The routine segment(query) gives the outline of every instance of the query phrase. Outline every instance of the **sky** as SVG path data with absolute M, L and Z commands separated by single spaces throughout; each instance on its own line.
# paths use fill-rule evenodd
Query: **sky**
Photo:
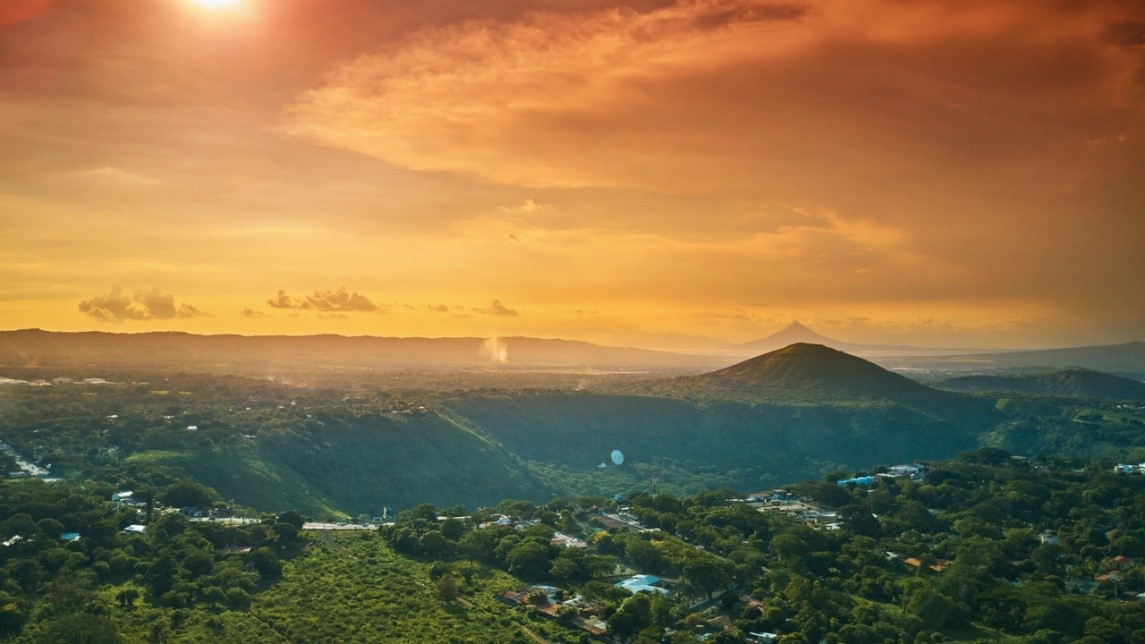
M 0 327 L 76 331 L 419 336 L 535 336 L 667 348 L 756 340 L 796 320 L 838 340 L 939 346 L 1037 348 L 1145 340 L 1145 5 L 1136 0 L 874 0 L 771 2 L 744 0 L 422 0 L 5 0 L 0 6 Z

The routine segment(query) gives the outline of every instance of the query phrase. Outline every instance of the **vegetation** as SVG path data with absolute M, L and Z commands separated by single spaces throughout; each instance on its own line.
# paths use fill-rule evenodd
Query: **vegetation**
M 1142 410 L 1129 404 L 1069 398 L 972 396 L 937 391 L 831 349 L 795 346 L 704 377 L 642 385 L 643 393 L 618 393 L 526 390 L 425 390 L 301 387 L 280 382 L 224 376 L 154 375 L 103 385 L 5 386 L 0 393 L 0 438 L 22 456 L 60 476 L 105 482 L 124 488 L 167 485 L 186 477 L 216 489 L 223 499 L 267 511 L 295 509 L 316 517 L 381 516 L 383 507 L 406 509 L 422 503 L 488 505 L 507 497 L 542 501 L 554 496 L 615 495 L 648 489 L 654 479 L 660 490 L 682 495 L 715 488 L 759 489 L 840 469 L 853 470 L 875 463 L 947 457 L 983 444 L 1026 455 L 1066 453 L 1099 458 L 1145 458 Z M 611 450 L 620 449 L 628 459 L 619 469 L 607 463 Z M 843 393 L 827 397 L 824 387 Z
M 882 384 L 816 402 L 817 372 L 839 356 L 812 350 L 808 364 L 748 364 L 733 387 L 619 386 L 613 391 L 391 389 L 300 387 L 265 380 L 187 375 L 124 379 L 120 384 L 3 387 L 0 397 L 0 565 L 0 636 L 18 641 L 583 641 L 607 630 L 620 642 L 741 641 L 751 633 L 773 633 L 782 641 L 877 642 L 972 640 L 1127 642 L 1145 640 L 1145 486 L 1145 475 L 1113 464 L 1145 462 L 1144 408 L 1130 402 L 1070 397 L 942 393 L 870 371 L 869 363 L 848 365 Z M 366 521 L 387 516 L 376 530 L 307 530 L 305 518 Z M 649 594 L 632 594 L 615 584 L 636 572 L 661 578 Z M 922 459 L 926 473 L 888 465 Z M 627 455 L 619 468 L 608 457 L 614 448 Z M 797 479 L 810 479 L 779 494 L 772 489 Z M 771 386 L 783 381 L 788 393 L 773 396 Z
M 986 375 L 966 376 L 944 380 L 938 384 L 943 388 L 958 391 L 1013 393 L 1046 397 L 1145 401 L 1145 382 L 1080 368 L 1072 368 L 1043 373 L 1012 375 Z
M 110 502 L 110 486 L 95 484 L 83 487 L 66 482 L 46 483 L 36 480 L 19 480 L 0 484 L 0 624 L 0 636 L 20 641 L 59 642 L 165 641 L 170 633 L 179 632 L 191 640 L 214 641 L 230 627 L 237 632 L 257 631 L 257 620 L 249 615 L 252 598 L 278 582 L 284 563 L 302 553 L 301 516 L 291 513 L 243 525 L 193 522 L 179 512 L 143 502 L 137 505 Z M 174 502 L 211 496 L 211 491 L 186 480 L 163 489 L 162 496 Z M 124 531 L 127 526 L 139 526 L 146 520 L 145 531 Z
M 1129 642 L 1145 638 L 1145 558 L 1145 477 L 1077 461 L 1014 458 L 1002 450 L 983 448 L 944 462 L 927 463 L 923 476 L 880 468 L 872 488 L 818 479 L 752 500 L 726 489 L 685 497 L 636 493 L 618 503 L 601 499 L 507 500 L 476 512 L 417 505 L 376 530 L 303 531 L 304 518 L 291 511 L 244 526 L 199 521 L 153 506 L 145 534 L 127 534 L 121 528 L 147 519 L 147 502 L 135 506 L 109 501 L 107 485 L 21 480 L 0 483 L 0 588 L 2 637 L 17 641 L 378 641 L 473 642 L 588 641 L 591 624 L 601 624 L 619 641 L 654 642 L 742 641 L 750 633 L 775 633 L 780 642 L 907 642 L 965 640 Z M 664 591 L 633 595 L 613 583 L 635 572 L 659 576 Z M 157 496 L 175 502 L 213 493 L 184 480 L 162 489 Z M 557 532 L 583 537 L 589 547 L 567 548 L 552 539 Z M 61 534 L 79 531 L 78 540 L 60 541 Z

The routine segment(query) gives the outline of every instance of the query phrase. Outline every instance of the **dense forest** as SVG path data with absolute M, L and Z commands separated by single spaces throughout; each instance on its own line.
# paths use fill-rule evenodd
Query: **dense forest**
M 618 499 L 509 500 L 473 511 L 420 504 L 373 528 L 320 530 L 293 511 L 244 522 L 190 518 L 189 513 L 226 514 L 230 508 L 210 490 L 190 481 L 177 481 L 138 498 L 112 500 L 117 488 L 104 483 L 15 479 L 0 483 L 0 631 L 6 639 L 31 642 L 202 641 L 559 641 L 678 642 L 896 642 L 1002 640 L 1037 642 L 1134 642 L 1145 635 L 1145 477 L 1081 461 L 1016 457 L 996 448 L 981 448 L 948 461 L 832 473 L 823 479 L 755 493 L 711 489 L 689 497 L 638 492 Z M 637 593 L 617 584 L 638 574 L 649 586 Z
M 913 383 L 897 401 L 873 396 L 842 400 L 783 399 L 682 387 L 675 395 L 620 391 L 573 391 L 544 388 L 450 390 L 407 388 L 300 387 L 278 381 L 203 375 L 140 376 L 92 385 L 79 381 L 39 387 L 7 385 L 0 389 L 0 439 L 16 453 L 62 477 L 100 481 L 130 488 L 167 485 L 183 476 L 201 482 L 238 505 L 271 512 L 292 509 L 317 517 L 377 516 L 383 507 L 408 508 L 422 503 L 491 505 L 506 497 L 543 502 L 555 496 L 614 495 L 646 490 L 654 478 L 661 489 L 681 496 L 715 488 L 762 489 L 840 469 L 855 470 L 877 463 L 944 458 L 984 444 L 1022 455 L 1069 454 L 1099 458 L 1145 460 L 1144 410 L 1132 403 L 1088 399 L 986 394 L 949 394 L 976 411 L 970 423 L 911 405 L 912 397 L 929 402 L 935 397 Z M 606 463 L 615 448 L 627 456 L 623 468 Z
M 1133 401 L 1088 397 L 1076 386 L 1052 396 L 1019 391 L 939 392 L 833 352 L 803 349 L 745 363 L 716 377 L 616 383 L 599 389 L 553 388 L 549 380 L 513 388 L 451 389 L 419 381 L 307 387 L 276 380 L 194 374 L 140 374 L 3 385 L 0 395 L 0 636 L 17 641 L 346 641 L 673 642 L 716 641 L 906 642 L 975 640 L 1145 642 L 1145 473 L 1145 408 Z M 865 383 L 834 382 L 823 375 L 840 359 Z

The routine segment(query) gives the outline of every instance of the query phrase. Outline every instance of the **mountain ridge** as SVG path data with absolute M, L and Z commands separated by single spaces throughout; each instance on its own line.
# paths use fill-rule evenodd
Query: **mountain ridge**
M 647 349 L 608 346 L 573 340 L 532 338 L 519 336 L 496 338 L 468 337 L 450 338 L 322 335 L 247 336 L 235 334 L 201 335 L 178 331 L 156 331 L 137 333 L 117 333 L 100 331 L 62 332 L 26 329 L 0 332 L 0 367 L 101 366 L 143 368 L 177 367 L 181 370 L 204 371 L 238 368 L 259 370 L 274 366 L 306 364 L 325 367 L 353 367 L 400 366 L 404 367 L 497 365 L 502 364 L 620 366 L 659 366 L 686 367 L 705 362 L 703 358 Z
M 993 392 L 1011 392 L 1054 397 L 1081 398 L 1099 398 L 1125 400 L 1145 400 L 1145 383 L 1135 380 L 1084 368 L 1077 367 L 1059 370 L 1046 374 L 1010 375 L 974 375 L 950 379 L 937 383 L 943 388 L 958 391 Z

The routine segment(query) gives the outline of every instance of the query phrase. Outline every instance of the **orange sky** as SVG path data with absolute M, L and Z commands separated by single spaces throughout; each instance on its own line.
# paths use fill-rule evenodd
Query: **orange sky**
M 1145 337 L 1145 11 L 1138 0 L 870 0 L 786 2 L 735 0 L 540 1 L 242 0 L 211 9 L 190 0 L 5 0 L 0 7 L 0 328 L 262 334 L 528 335 L 667 347 L 686 344 L 672 333 L 741 341 L 762 337 L 795 319 L 838 339 L 940 346 L 1027 347 L 1115 342 Z

